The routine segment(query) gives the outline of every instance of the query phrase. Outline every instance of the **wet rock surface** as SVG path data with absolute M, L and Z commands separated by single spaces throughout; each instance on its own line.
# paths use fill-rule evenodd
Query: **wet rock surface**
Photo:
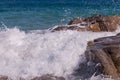
M 120 16 L 118 15 L 104 16 L 97 14 L 90 17 L 84 18 L 76 18 L 72 20 L 67 24 L 69 25 L 65 25 L 59 26 L 57 27 L 52 29 L 52 31 L 68 30 L 72 30 L 83 31 L 90 31 L 94 32 L 107 31 L 114 31 L 119 27 L 120 23 Z
M 97 65 L 99 64 L 97 63 L 99 63 L 102 65 L 98 67 L 102 67 L 101 68 L 99 72 L 101 71 L 104 75 L 108 75 L 115 79 L 120 78 L 120 74 L 119 76 L 120 70 L 120 35 L 118 34 L 115 36 L 105 37 L 96 39 L 93 41 L 88 42 L 88 46 L 86 52 L 85 52 L 87 60 L 86 63 L 92 62 L 93 63 Z

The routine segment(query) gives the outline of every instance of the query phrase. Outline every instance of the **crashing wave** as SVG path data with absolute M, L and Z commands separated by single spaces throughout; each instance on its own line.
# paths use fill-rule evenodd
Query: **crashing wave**
M 9 77 L 15 80 L 21 77 L 21 78 L 30 79 L 33 77 L 37 76 L 41 76 L 45 74 L 52 74 L 56 76 L 62 76 L 66 78 L 67 80 L 71 76 L 75 69 L 79 67 L 79 63 L 83 63 L 86 59 L 84 55 L 84 51 L 86 50 L 87 42 L 96 38 L 107 36 L 109 36 L 117 34 L 120 30 L 118 30 L 115 32 L 87 32 L 89 31 L 81 32 L 69 30 L 56 32 L 51 32 L 47 31 L 43 34 L 39 33 L 39 31 L 28 31 L 27 33 L 16 28 L 8 29 L 9 28 L 5 29 L 2 29 L 0 32 L 0 75 L 4 75 Z M 97 78 L 91 77 L 91 80 L 97 80 Z

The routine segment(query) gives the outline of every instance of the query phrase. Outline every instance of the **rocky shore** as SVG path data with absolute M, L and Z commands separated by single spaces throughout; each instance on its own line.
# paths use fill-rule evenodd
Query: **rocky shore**
M 79 65 L 80 66 L 82 66 L 76 70 L 74 74 L 75 75 L 81 76 L 81 79 L 90 78 L 93 74 L 97 75 L 99 74 L 103 74 L 111 77 L 116 80 L 117 79 L 119 80 L 120 76 L 120 44 L 120 34 L 118 34 L 115 36 L 105 37 L 96 39 L 88 42 L 88 47 L 87 47 L 85 52 L 87 60 L 86 62 Z M 69 30 L 84 31 L 101 32 L 112 32 L 118 29 L 120 24 L 120 15 L 102 16 L 97 14 L 90 17 L 82 18 L 76 18 L 72 20 L 66 25 L 58 26 L 54 28 L 51 29 L 52 32 L 56 31 L 65 30 Z M 83 75 L 84 69 L 86 71 L 85 75 Z M 90 62 L 90 66 L 89 64 Z M 81 72 L 82 70 L 83 72 Z
M 118 27 L 119 29 L 120 21 L 120 15 L 114 15 L 108 16 L 104 16 L 96 14 L 97 15 L 90 16 L 92 17 L 80 18 L 76 18 L 72 20 L 66 25 L 61 25 L 51 29 L 52 32 L 56 31 L 65 30 L 70 30 L 85 31 L 99 32 L 104 31 L 115 31 Z
M 95 72 L 95 76 L 96 75 L 102 74 L 111 76 L 112 78 L 116 80 L 120 78 L 120 45 L 120 33 L 115 36 L 111 36 L 107 37 L 99 38 L 92 41 L 89 41 L 87 45 L 88 45 L 85 52 L 86 57 L 87 61 L 84 63 L 80 64 L 81 67 L 75 70 L 76 71 L 72 74 L 76 76 L 81 76 L 81 79 L 90 78 Z M 120 16 L 118 15 L 105 16 L 99 15 L 92 15 L 94 16 L 83 18 L 76 18 L 70 21 L 67 25 L 63 25 L 59 26 L 49 29 L 50 30 L 53 32 L 63 30 L 69 30 L 84 31 L 101 32 L 105 31 L 107 32 L 111 31 L 111 32 L 116 30 L 116 29 L 120 27 Z M 65 80 L 65 78 L 64 77 L 60 77 L 48 74 L 41 76 L 32 78 L 31 80 Z M 0 80 L 13 80 L 9 78 L 10 77 L 4 76 L 0 76 Z M 87 71 L 86 72 L 86 76 L 85 74 L 84 76 L 82 72 L 79 72 L 83 70 Z M 18 80 L 26 80 L 22 78 L 21 78 Z M 91 68 L 94 67 L 95 67 L 95 69 Z M 90 62 L 90 66 L 89 64 Z
M 119 75 L 120 71 L 120 34 L 118 34 L 115 36 L 105 37 L 96 39 L 92 41 L 88 42 L 88 46 L 85 53 L 86 55 L 86 59 L 87 57 L 88 63 L 90 61 L 94 63 L 96 63 L 96 65 L 99 63 L 102 65 L 98 67 L 101 67 L 101 70 L 102 74 L 112 76 L 113 79 L 117 79 L 120 78 L 120 73 Z

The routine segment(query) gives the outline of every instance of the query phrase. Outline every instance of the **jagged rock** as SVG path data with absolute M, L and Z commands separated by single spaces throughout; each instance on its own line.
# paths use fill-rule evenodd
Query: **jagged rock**
M 84 31 L 101 32 L 99 31 L 115 31 L 117 28 L 119 24 L 120 26 L 120 16 L 118 15 L 104 16 L 100 15 L 96 14 L 98 15 L 94 15 L 90 17 L 84 18 L 76 18 L 72 20 L 68 23 L 68 25 L 59 26 L 53 29 L 53 31 L 67 30 L 71 30 Z
M 36 77 L 30 80 L 64 80 L 66 79 L 62 77 L 52 76 L 54 75 L 50 75 L 46 74 L 48 75 L 44 75 L 40 77 Z
M 94 32 L 98 32 L 101 31 L 98 23 L 93 23 L 95 24 L 91 24 L 89 25 L 90 31 Z
M 71 22 L 75 22 L 68 25 L 75 24 L 77 24 L 82 22 L 86 22 L 88 25 L 88 26 L 96 24 L 99 24 L 100 31 L 112 31 L 116 30 L 117 26 L 120 25 L 120 16 L 118 15 L 104 16 L 100 15 L 96 14 L 98 15 L 93 15 L 93 16 L 82 19 L 80 19 L 80 20 L 77 18 L 73 20 L 69 21 Z M 93 28 L 92 30 L 94 30 Z M 76 21 L 77 20 L 77 23 Z M 79 23 L 78 21 L 79 20 Z
M 87 62 L 91 61 L 97 64 L 97 63 L 101 63 L 102 66 L 101 66 L 103 69 L 103 74 L 113 76 L 111 77 L 115 79 L 120 78 L 120 74 L 119 76 L 120 70 L 120 35 L 119 35 L 120 33 L 115 36 L 105 37 L 96 39 L 93 41 L 88 42 L 88 46 L 87 49 L 85 53 L 88 61 Z
M 112 15 L 114 16 L 109 16 L 103 17 L 103 21 L 105 26 L 107 29 L 107 31 L 113 31 L 117 29 L 118 25 L 120 25 L 120 16 L 118 15 Z

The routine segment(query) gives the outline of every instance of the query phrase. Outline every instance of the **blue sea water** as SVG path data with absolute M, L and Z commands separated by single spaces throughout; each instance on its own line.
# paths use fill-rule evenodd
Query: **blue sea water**
M 4 23 L 7 27 L 12 28 L 10 27 L 15 27 L 15 26 L 23 30 L 31 30 L 42 29 L 46 29 L 50 27 L 52 27 L 56 25 L 65 24 L 72 19 L 76 17 L 85 17 L 90 16 L 94 14 L 112 15 L 113 14 L 120 14 L 120 0 L 0 0 L 0 24 L 2 28 L 2 23 Z

